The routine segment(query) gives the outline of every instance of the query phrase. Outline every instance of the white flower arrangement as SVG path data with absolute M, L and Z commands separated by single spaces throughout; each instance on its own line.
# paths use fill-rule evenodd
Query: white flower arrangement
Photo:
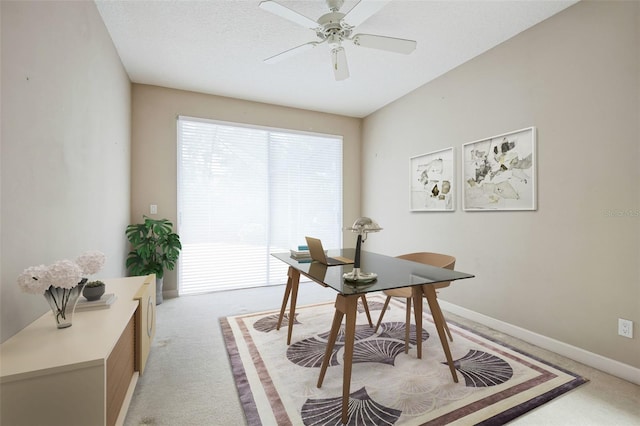
M 58 328 L 65 328 L 71 326 L 71 318 L 79 296 L 87 280 L 83 275 L 93 275 L 102 269 L 106 259 L 104 254 L 98 251 L 89 251 L 78 257 L 75 261 L 65 260 L 57 261 L 49 266 L 41 265 L 27 268 L 18 277 L 17 282 L 23 291 L 32 294 L 43 294 L 53 311 Z
M 96 251 L 88 251 L 76 259 L 76 264 L 82 269 L 82 273 L 86 275 L 92 275 L 100 271 L 103 267 L 106 259 L 103 253 Z
M 104 254 L 98 251 L 90 251 L 78 257 L 75 261 L 65 260 L 58 261 L 48 266 L 42 265 L 30 267 L 24 270 L 18 277 L 18 284 L 24 292 L 35 294 L 42 294 L 51 287 L 56 287 L 66 289 L 70 289 L 78 285 L 82 280 L 84 275 L 91 275 L 100 271 L 104 265 L 106 258 Z

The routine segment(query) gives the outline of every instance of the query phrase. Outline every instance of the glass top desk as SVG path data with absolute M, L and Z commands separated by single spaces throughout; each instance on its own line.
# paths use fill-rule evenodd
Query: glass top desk
M 369 273 L 373 272 L 378 275 L 375 281 L 366 284 L 346 282 L 343 278 L 343 274 L 353 271 L 353 265 L 328 266 L 315 262 L 301 262 L 292 258 L 289 253 L 274 253 L 273 256 L 289 265 L 287 283 L 277 328 L 280 327 L 289 296 L 291 300 L 289 311 L 288 334 L 287 344 L 290 344 L 300 275 L 301 274 L 322 285 L 334 289 L 337 293 L 335 305 L 336 310 L 317 386 L 321 387 L 328 364 L 343 319 L 346 315 L 344 335 L 344 367 L 343 380 L 342 423 L 346 424 L 348 420 L 348 408 L 357 308 L 357 301 L 363 294 L 396 288 L 411 287 L 416 330 L 422 330 L 422 298 L 426 297 L 454 382 L 458 381 L 444 328 L 444 319 L 437 300 L 435 288 L 432 284 L 470 278 L 474 275 L 388 256 L 362 251 L 360 267 L 362 271 Z M 334 257 L 338 255 L 352 259 L 355 257 L 355 249 L 345 249 L 328 254 Z M 417 357 L 422 357 L 422 344 L 417 344 Z

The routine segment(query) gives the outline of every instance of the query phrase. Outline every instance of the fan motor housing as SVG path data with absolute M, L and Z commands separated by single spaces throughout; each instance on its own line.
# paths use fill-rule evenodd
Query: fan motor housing
M 322 15 L 317 21 L 321 28 L 316 33 L 319 38 L 323 40 L 327 40 L 330 44 L 335 44 L 340 42 L 351 35 L 351 28 L 342 25 L 342 21 L 345 15 L 344 13 L 336 12 L 329 12 L 329 13 Z

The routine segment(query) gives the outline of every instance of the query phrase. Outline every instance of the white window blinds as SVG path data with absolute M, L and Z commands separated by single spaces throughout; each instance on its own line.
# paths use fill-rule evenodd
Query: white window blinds
M 288 251 L 304 243 L 306 235 L 322 238 L 325 248 L 339 248 L 342 244 L 342 137 L 245 126 L 186 117 L 178 117 L 178 227 L 183 247 L 178 271 L 180 295 L 211 291 L 286 283 L 286 265 L 270 256 L 272 252 Z

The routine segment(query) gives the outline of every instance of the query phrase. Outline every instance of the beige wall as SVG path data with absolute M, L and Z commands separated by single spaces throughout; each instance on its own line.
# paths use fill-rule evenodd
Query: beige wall
M 176 125 L 178 116 L 183 115 L 224 121 L 339 135 L 343 136 L 344 185 L 343 222 L 348 225 L 358 216 L 360 209 L 360 167 L 359 158 L 362 120 L 358 119 L 258 103 L 222 97 L 145 85 L 134 84 L 132 91 L 132 164 L 131 221 L 140 222 L 143 215 L 159 218 L 167 218 L 177 224 L 177 194 L 176 190 L 177 174 L 177 134 Z M 175 295 L 177 288 L 177 270 L 165 273 L 164 292 Z M 149 215 L 149 204 L 158 204 L 158 215 Z M 351 240 L 345 237 L 346 244 Z
M 635 367 L 640 365 L 640 3 L 583 1 L 474 59 L 366 118 L 363 130 L 363 214 L 376 218 L 385 230 L 367 240 L 368 249 L 392 255 L 414 251 L 439 251 L 457 255 L 456 269 L 477 274 L 475 279 L 456 283 L 439 295 L 445 301 Z M 538 210 L 534 212 L 463 212 L 459 197 L 455 213 L 409 213 L 409 157 L 448 147 L 455 147 L 459 177 L 461 144 L 534 125 L 538 133 Z M 633 320 L 636 326 L 634 340 L 617 336 L 617 317 Z M 609 212 L 626 212 L 612 218 Z
M 1 341 L 5 340 L 49 309 L 44 297 L 23 293 L 16 284 L 16 277 L 27 267 L 75 257 L 87 250 L 96 249 L 107 254 L 107 265 L 96 277 L 115 277 L 124 275 L 124 260 L 127 248 L 124 230 L 129 221 L 130 83 L 94 3 L 89 1 L 18 1 L 3 1 L 0 6 L 2 23 L 1 162 Z

